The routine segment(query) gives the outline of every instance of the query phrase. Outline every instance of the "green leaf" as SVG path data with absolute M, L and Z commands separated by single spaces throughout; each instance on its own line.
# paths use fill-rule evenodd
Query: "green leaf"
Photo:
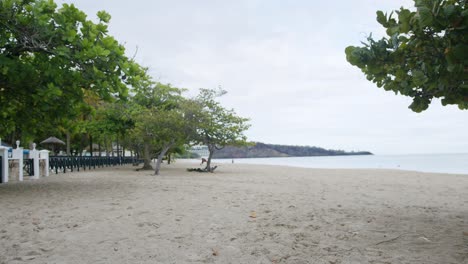
M 466 18 L 464 19 L 468 18 L 468 9 L 466 9 L 462 11 L 460 15 L 462 16 L 460 17 Z
M 98 17 L 102 22 L 109 23 L 110 19 L 111 19 L 111 15 L 108 13 L 104 11 L 99 11 L 97 14 Z
M 422 86 L 426 82 L 427 78 L 423 72 L 419 70 L 413 70 L 412 73 L 413 81 L 414 85 L 418 87 L 418 86 Z
M 430 101 L 429 99 L 417 96 L 417 97 L 414 98 L 412 104 L 408 107 L 411 109 L 415 112 L 417 112 L 419 113 L 427 109 L 430 103 Z
M 456 10 L 455 6 L 450 4 L 451 5 L 446 5 L 448 6 L 443 7 L 443 11 L 446 17 L 449 18 L 455 14 Z
M 468 59 L 468 44 L 458 43 L 460 44 L 455 45 L 452 50 L 453 54 L 457 59 L 459 61 L 463 61 Z
M 3 75 L 7 75 L 9 70 L 10 69 L 6 66 L 2 66 L 1 69 L 2 67 L 1 71 Z
M 410 25 L 412 14 L 408 9 L 404 9 L 402 8 L 398 14 L 399 16 L 399 21 L 400 27 L 399 32 L 402 33 L 408 33 L 411 27 L 410 26 Z
M 420 7 L 419 6 L 417 10 L 418 14 L 418 17 L 420 25 L 422 28 L 431 26 L 432 22 L 433 24 L 434 19 L 433 15 L 431 11 L 428 7 L 424 6 Z
M 409 23 L 412 15 L 412 13 L 411 11 L 407 9 L 401 8 L 399 12 L 398 13 L 398 18 L 400 23 Z
M 382 11 L 378 11 L 376 12 L 377 16 L 377 21 L 382 25 L 385 27 L 386 27 L 387 23 L 387 18 Z

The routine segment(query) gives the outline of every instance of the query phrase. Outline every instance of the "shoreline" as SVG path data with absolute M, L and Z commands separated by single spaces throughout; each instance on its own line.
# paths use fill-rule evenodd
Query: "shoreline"
M 9 183 L 0 186 L 0 263 L 151 263 L 419 263 L 462 263 L 468 260 L 468 232 L 466 224 L 468 220 L 468 178 L 463 175 L 427 173 L 379 169 L 312 169 L 278 166 L 236 164 L 220 164 L 215 173 L 186 172 L 185 168 L 198 165 L 178 160 L 171 165 L 163 164 L 160 176 L 152 176 L 152 171 L 133 171 L 137 167 L 127 166 L 53 175 L 46 178 Z
M 393 169 L 407 171 L 415 171 L 431 173 L 457 174 L 468 175 L 468 166 L 466 162 L 468 159 L 468 153 L 462 154 L 427 154 L 421 155 L 417 154 L 399 155 L 375 155 L 353 156 L 324 156 L 302 157 L 291 157 L 235 159 L 233 160 L 243 164 L 276 165 L 304 168 L 309 168 L 320 169 L 324 168 L 337 169 Z M 233 159 L 214 159 L 214 161 L 224 164 L 229 163 Z

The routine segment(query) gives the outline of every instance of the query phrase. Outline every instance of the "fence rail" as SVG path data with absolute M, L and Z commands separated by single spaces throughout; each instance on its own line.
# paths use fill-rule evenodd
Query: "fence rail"
M 68 171 L 72 172 L 75 170 L 77 171 L 89 169 L 93 169 L 105 167 L 129 164 L 141 163 L 141 160 L 133 157 L 102 157 L 80 156 L 50 156 L 49 159 L 49 168 L 57 174 L 60 172 L 66 173 Z

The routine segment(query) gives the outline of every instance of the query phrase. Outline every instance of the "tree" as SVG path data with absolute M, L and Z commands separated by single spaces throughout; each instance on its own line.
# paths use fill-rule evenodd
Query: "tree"
M 104 101 L 127 97 L 129 87 L 136 86 L 145 73 L 144 69 L 125 56 L 125 49 L 113 37 L 108 35 L 108 23 L 111 16 L 103 11 L 98 12 L 98 22 L 94 23 L 86 19 L 86 15 L 73 5 L 64 4 L 60 9 L 52 0 L 1 0 L 0 5 L 0 96 L 1 114 L 0 137 L 13 133 L 19 138 L 24 131 L 35 133 L 34 129 L 42 123 L 58 126 L 65 119 L 75 119 L 79 114 L 86 94 L 94 94 Z
M 112 141 L 116 140 L 119 147 L 119 143 L 123 141 L 129 132 L 134 126 L 135 121 L 132 119 L 133 103 L 129 101 L 117 100 L 111 103 L 103 102 L 95 108 L 95 114 L 91 120 L 84 123 L 85 131 L 91 135 L 94 141 L 100 143 L 104 141 L 105 143 L 110 142 L 110 146 L 112 147 Z
M 205 171 L 212 172 L 211 160 L 215 151 L 223 148 L 228 145 L 235 146 L 247 145 L 246 137 L 243 133 L 251 126 L 247 123 L 250 119 L 237 116 L 234 110 L 223 108 L 216 98 L 227 93 L 223 90 L 201 89 L 199 95 L 195 98 L 195 102 L 199 105 L 200 109 L 193 111 L 193 119 L 198 121 L 197 132 L 194 137 L 194 142 L 208 146 L 209 154 Z
M 377 10 L 377 20 L 386 30 L 387 37 L 375 41 L 371 35 L 363 47 L 348 46 L 345 51 L 347 59 L 351 64 L 360 68 L 367 78 L 386 90 L 412 97 L 413 101 L 409 108 L 418 113 L 427 109 L 433 98 L 440 98 L 443 105 L 452 104 L 457 105 L 461 109 L 468 109 L 468 12 L 466 0 L 415 0 L 416 11 L 412 11 L 403 7 L 389 15 Z
M 160 170 L 160 165 L 164 156 L 171 148 L 188 143 L 189 135 L 192 135 L 193 126 L 187 121 L 184 106 L 186 105 L 185 100 L 181 95 L 183 90 L 167 84 L 147 82 L 144 86 L 140 87 L 132 98 L 132 100 L 135 104 L 134 116 L 135 126 L 131 133 L 133 145 L 142 145 L 144 164 L 142 169 L 148 170 L 152 169 L 151 162 L 152 158 L 157 155 L 157 160 L 154 174 L 158 175 Z
M 176 108 L 170 110 L 162 111 L 155 108 L 150 109 L 145 109 L 141 111 L 136 120 L 135 129 L 136 134 L 144 140 L 147 152 L 144 156 L 157 154 L 157 158 L 154 175 L 159 175 L 161 163 L 163 158 L 170 149 L 176 146 L 187 143 L 190 128 L 188 123 L 184 120 L 184 112 Z M 154 153 L 150 153 L 152 149 Z

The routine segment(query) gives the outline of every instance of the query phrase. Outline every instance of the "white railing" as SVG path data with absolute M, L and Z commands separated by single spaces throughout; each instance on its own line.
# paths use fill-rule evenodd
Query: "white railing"
M 4 147 L 0 145 L 0 153 L 2 165 L 2 171 L 0 172 L 1 178 L 1 183 L 7 183 L 12 175 L 10 175 L 10 169 L 14 163 L 14 167 L 18 166 L 18 175 L 14 175 L 15 177 L 17 176 L 19 181 L 23 181 L 24 175 L 23 169 L 24 163 L 24 159 L 25 151 L 27 154 L 27 158 L 33 160 L 33 169 L 34 175 L 32 175 L 31 179 L 39 179 L 41 175 L 46 177 L 49 176 L 49 151 L 45 150 L 36 150 L 36 145 L 37 144 L 33 143 L 33 149 L 26 152 L 23 148 L 19 147 L 21 141 L 16 141 L 16 148 L 10 150 L 10 148 Z M 43 166 L 40 165 L 42 160 Z

